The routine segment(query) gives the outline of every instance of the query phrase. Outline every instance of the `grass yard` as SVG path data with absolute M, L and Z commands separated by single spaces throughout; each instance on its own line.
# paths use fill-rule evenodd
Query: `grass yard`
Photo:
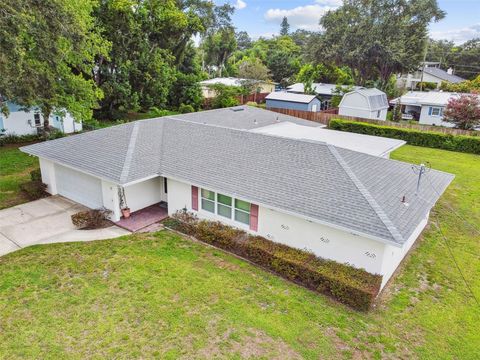
M 35 246 L 0 258 L 0 358 L 149 358 L 174 359 L 178 358 L 333 359 L 399 359 L 478 359 L 480 344 L 480 309 L 469 294 L 435 223 L 439 222 L 462 269 L 476 295 L 480 298 L 480 236 L 467 222 L 480 225 L 480 156 L 406 146 L 392 154 L 395 159 L 417 163 L 428 161 L 435 168 L 455 173 L 457 177 L 433 213 L 431 225 L 405 264 L 398 278 L 390 285 L 376 308 L 368 313 L 359 313 L 281 279 L 222 252 L 185 239 L 166 231 L 106 241 Z M 451 208 L 460 213 L 460 219 Z
M 14 206 L 29 201 L 20 189 L 20 184 L 30 180 L 30 171 L 38 168 L 39 166 L 37 157 L 32 157 L 18 150 L 19 145 L 6 145 L 0 148 L 0 209 Z

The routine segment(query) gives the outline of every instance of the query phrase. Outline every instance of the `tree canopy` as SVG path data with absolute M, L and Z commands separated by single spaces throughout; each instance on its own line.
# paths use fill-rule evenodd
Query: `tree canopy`
M 103 94 L 92 79 L 95 68 L 95 57 L 108 57 L 109 44 L 101 35 L 92 15 L 96 2 L 89 0 L 79 0 L 72 2 L 67 0 L 47 1 L 21 0 L 3 0 L 0 16 L 0 104 L 3 98 L 14 102 L 26 108 L 38 107 L 41 111 L 46 129 L 49 124 L 48 120 L 52 111 L 69 111 L 77 120 L 87 120 L 91 118 L 93 109 Z M 4 103 L 2 103 L 3 112 L 7 111 Z
M 316 58 L 333 62 L 337 65 L 346 65 L 353 69 L 357 84 L 364 84 L 369 80 L 379 79 L 382 88 L 387 84 L 393 73 L 406 73 L 417 69 L 423 58 L 428 38 L 428 25 L 433 21 L 438 21 L 444 17 L 444 12 L 440 10 L 436 0 L 349 0 L 336 10 L 330 11 L 319 21 L 324 29 L 324 33 L 315 49 Z
M 290 25 L 289 25 L 287 17 L 283 17 L 280 27 L 280 34 L 281 36 L 285 36 L 289 34 L 290 29 Z

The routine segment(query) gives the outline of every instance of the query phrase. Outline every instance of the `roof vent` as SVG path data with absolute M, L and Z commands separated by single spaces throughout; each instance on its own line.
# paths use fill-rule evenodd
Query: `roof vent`
M 244 111 L 244 108 L 240 107 L 235 107 L 230 109 L 235 112 Z

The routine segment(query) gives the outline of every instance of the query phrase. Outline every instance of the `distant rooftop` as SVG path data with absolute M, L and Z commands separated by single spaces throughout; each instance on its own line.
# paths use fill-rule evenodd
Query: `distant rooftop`
M 313 83 L 312 86 L 316 94 L 321 95 L 327 95 L 332 96 L 335 89 L 337 85 L 335 84 L 317 83 Z M 298 93 L 304 93 L 304 84 L 302 83 L 296 83 L 292 85 L 287 87 L 287 92 Z M 364 88 L 359 86 L 354 86 L 353 89 L 359 89 Z
M 277 92 L 273 92 L 266 96 L 266 100 L 273 100 L 284 101 L 308 104 L 316 98 L 316 95 L 310 95 L 304 94 L 292 93 L 281 91 Z
M 391 103 L 394 104 L 400 100 L 401 105 L 410 105 L 414 106 L 431 105 L 446 106 L 450 98 L 457 97 L 461 95 L 457 93 L 437 91 L 424 92 L 416 91 L 410 91 L 399 98 L 391 100 Z
M 424 72 L 428 74 L 436 77 L 442 80 L 452 83 L 459 83 L 463 81 L 465 81 L 465 79 L 453 74 L 449 74 L 448 72 L 436 67 L 424 67 Z
M 268 82 L 270 81 L 268 81 L 254 80 L 241 78 L 227 77 L 219 77 L 215 78 L 206 80 L 200 82 L 200 84 L 206 86 L 211 85 L 220 84 L 228 86 L 241 86 L 243 82 L 249 81 Z

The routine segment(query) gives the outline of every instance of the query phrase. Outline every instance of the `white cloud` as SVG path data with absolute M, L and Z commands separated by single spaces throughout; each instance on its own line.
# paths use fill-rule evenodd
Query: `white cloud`
M 434 39 L 439 40 L 444 39 L 455 42 L 456 44 L 460 44 L 465 42 L 474 38 L 480 38 L 480 23 L 466 27 L 448 30 L 438 31 L 431 31 L 430 36 Z
M 237 0 L 234 6 L 237 10 L 239 10 L 243 9 L 247 7 L 247 3 L 245 1 L 241 0 Z
M 289 24 L 294 28 L 315 31 L 320 30 L 319 20 L 327 11 L 336 9 L 338 7 L 342 5 L 342 0 L 316 0 L 314 4 L 296 7 L 289 9 L 279 9 L 279 8 L 267 10 L 264 16 L 267 21 L 280 24 L 283 18 L 287 16 Z

